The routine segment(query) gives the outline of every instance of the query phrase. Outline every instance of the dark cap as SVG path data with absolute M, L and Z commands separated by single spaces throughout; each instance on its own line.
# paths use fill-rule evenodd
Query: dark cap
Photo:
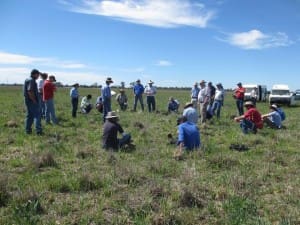
M 56 81 L 56 79 L 54 75 L 50 75 L 49 77 L 49 81 L 51 78 L 55 83 Z
M 238 85 L 236 86 L 241 86 L 243 84 L 240 82 L 236 84 Z
M 39 75 L 40 73 L 37 69 L 33 69 L 31 72 L 31 76 L 37 74 Z

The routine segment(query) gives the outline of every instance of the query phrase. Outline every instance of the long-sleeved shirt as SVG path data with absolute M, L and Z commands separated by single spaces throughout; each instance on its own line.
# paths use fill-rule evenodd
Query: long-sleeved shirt
M 157 91 L 156 92 L 156 87 L 152 86 L 150 86 L 152 87 L 148 86 L 145 88 L 145 92 L 146 96 L 154 96 L 155 95 Z
M 104 102 L 111 99 L 111 90 L 109 85 L 107 85 L 103 87 L 102 90 L 102 98 Z

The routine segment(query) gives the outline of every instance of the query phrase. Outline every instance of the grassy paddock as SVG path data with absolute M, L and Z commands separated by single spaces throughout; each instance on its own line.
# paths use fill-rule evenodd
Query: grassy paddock
M 256 134 L 243 135 L 240 130 L 238 124 L 232 121 L 231 117 L 237 111 L 230 93 L 227 94 L 220 121 L 213 119 L 206 127 L 201 129 L 202 150 L 185 155 L 184 161 L 176 161 L 171 157 L 175 147 L 167 144 L 167 133 L 176 133 L 176 119 L 178 115 L 165 115 L 168 97 L 173 96 L 181 102 L 181 110 L 184 103 L 189 100 L 189 91 L 159 90 L 156 99 L 159 113 L 137 112 L 130 112 L 133 97 L 131 91 L 127 90 L 130 101 L 130 110 L 120 113 L 121 123 L 127 132 L 132 134 L 136 147 L 135 151 L 129 152 L 107 153 L 101 149 L 102 122 L 101 115 L 94 110 L 87 116 L 79 114 L 77 119 L 71 118 L 71 106 L 68 88 L 59 88 L 55 97 L 56 110 L 61 126 L 46 126 L 43 120 L 43 126 L 46 136 L 24 135 L 24 121 L 25 113 L 21 87 L 1 87 L 0 148 L 0 224 L 151 224 L 155 225 L 170 224 L 231 224 L 276 224 L 281 225 L 300 224 L 300 158 L 299 107 L 284 108 L 288 117 L 284 123 L 286 129 L 280 130 L 262 129 Z M 233 143 L 240 143 L 249 147 L 249 151 L 243 152 L 231 151 L 228 146 Z M 100 90 L 79 88 L 81 95 L 92 94 L 94 102 Z M 259 110 L 265 114 L 268 110 L 268 103 L 258 103 Z M 112 109 L 118 109 L 114 100 Z

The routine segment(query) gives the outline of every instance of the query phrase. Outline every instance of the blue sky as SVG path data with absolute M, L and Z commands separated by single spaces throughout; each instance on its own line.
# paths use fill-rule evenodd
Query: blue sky
M 221 82 L 225 88 L 234 88 L 237 82 L 266 84 L 268 88 L 277 83 L 288 84 L 292 90 L 300 88 L 300 0 L 157 0 L 21 0 L 0 0 L 0 83 L 23 83 L 33 67 L 53 75 L 64 84 L 78 83 L 83 84 L 103 83 L 107 76 L 111 76 L 117 85 L 122 81 L 127 84 L 139 78 L 145 85 L 151 78 L 157 86 L 169 86 L 188 87 L 203 79 L 214 83 Z

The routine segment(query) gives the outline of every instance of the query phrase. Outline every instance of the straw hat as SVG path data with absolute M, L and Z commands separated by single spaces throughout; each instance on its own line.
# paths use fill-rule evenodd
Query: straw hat
M 108 112 L 107 116 L 104 118 L 108 119 L 113 118 L 118 118 L 118 116 L 115 111 L 111 111 L 109 112 Z
M 244 104 L 244 106 L 251 106 L 249 105 L 254 106 L 253 102 L 251 101 L 246 101 Z
M 189 108 L 187 107 L 193 106 L 193 103 L 189 102 L 187 102 L 184 107 L 184 109 Z

